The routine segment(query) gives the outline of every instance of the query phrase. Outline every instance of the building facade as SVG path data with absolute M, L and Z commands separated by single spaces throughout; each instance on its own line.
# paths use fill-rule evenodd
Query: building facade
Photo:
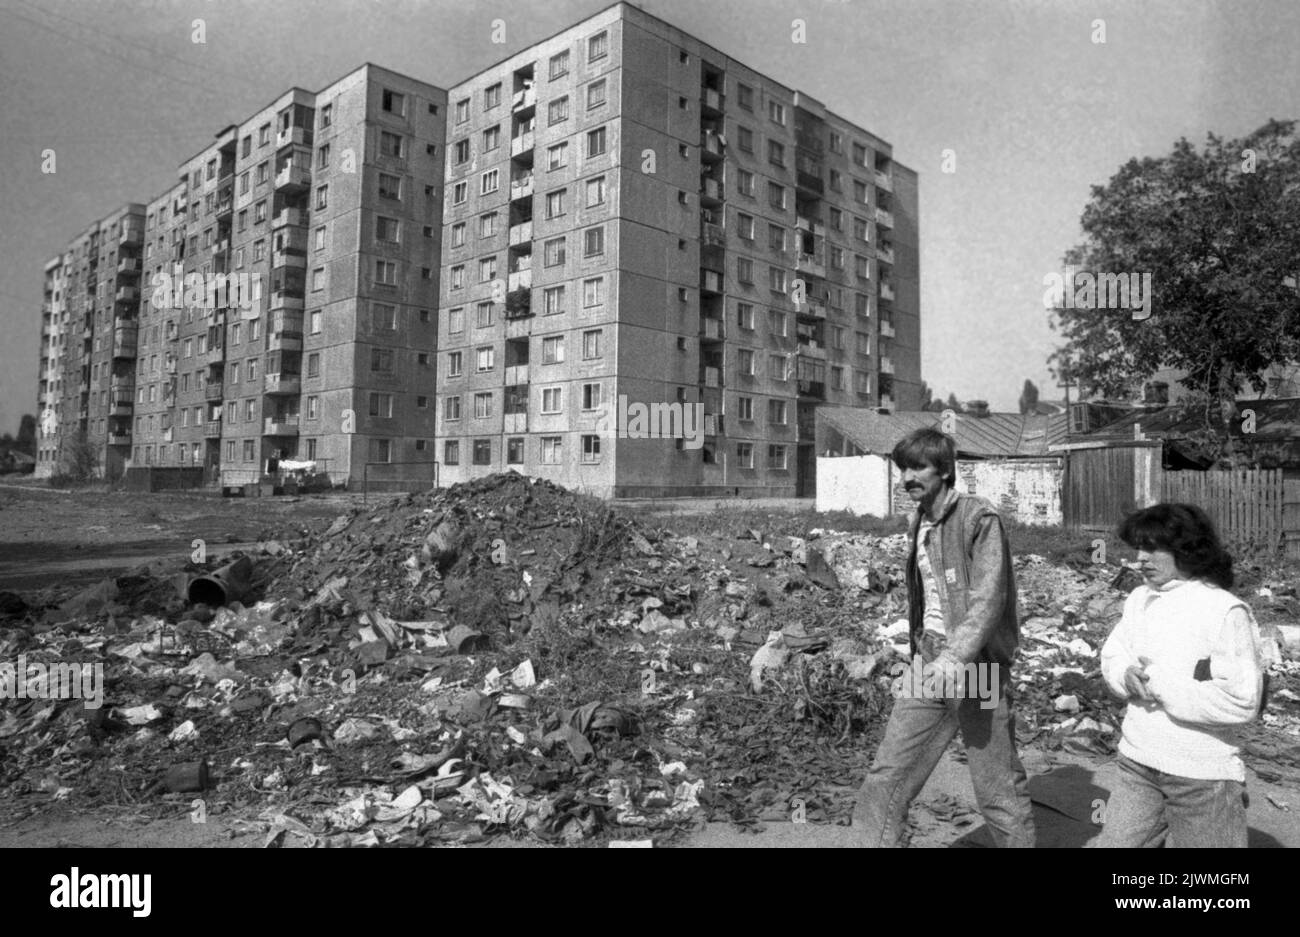
M 810 494 L 815 474 L 812 412 L 820 404 L 872 407 L 915 406 L 920 384 L 916 175 L 893 161 L 888 144 L 782 84 L 636 8 L 620 4 L 515 55 L 450 89 L 439 331 L 438 432 L 442 478 L 448 483 L 511 468 L 601 495 L 636 496 L 744 493 L 781 496 Z

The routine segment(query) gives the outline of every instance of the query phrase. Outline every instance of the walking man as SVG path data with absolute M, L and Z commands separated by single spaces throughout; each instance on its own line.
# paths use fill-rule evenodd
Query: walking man
M 994 842 L 999 847 L 1033 847 L 1034 828 L 1026 774 L 1016 752 L 1009 693 L 1011 661 L 1018 643 L 1017 599 L 1009 542 L 998 513 L 987 500 L 955 491 L 956 446 L 953 439 L 933 428 L 922 428 L 897 442 L 891 458 L 902 473 L 904 487 L 918 509 L 910 524 L 910 549 L 906 568 L 912 662 L 926 671 L 927 680 L 899 680 L 896 696 L 883 739 L 859 793 L 853 823 L 859 844 L 868 847 L 897 847 L 902 840 L 908 809 L 959 729 L 965 746 L 976 798 Z M 991 683 L 991 693 L 973 691 L 975 674 Z M 943 693 L 915 692 L 918 686 L 943 687 Z

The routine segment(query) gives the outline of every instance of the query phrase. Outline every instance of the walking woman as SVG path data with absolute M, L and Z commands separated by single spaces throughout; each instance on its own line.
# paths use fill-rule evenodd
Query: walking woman
M 1261 707 L 1264 671 L 1258 627 L 1248 605 L 1228 591 L 1233 582 L 1232 562 L 1209 519 L 1197 506 L 1183 504 L 1159 504 L 1128 515 L 1118 529 L 1121 539 L 1136 550 L 1144 582 L 1128 596 L 1121 620 L 1101 649 L 1101 673 L 1113 693 L 1128 701 L 1118 751 L 1118 776 L 1104 811 L 1104 828 L 1097 847 L 1247 847 L 1244 770 L 1235 730 L 1255 717 Z

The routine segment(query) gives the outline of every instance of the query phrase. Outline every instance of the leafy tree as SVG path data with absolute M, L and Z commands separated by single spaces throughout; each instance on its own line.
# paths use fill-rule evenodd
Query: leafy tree
M 1039 391 L 1035 384 L 1030 380 L 1026 378 L 1019 400 L 1019 410 L 1020 414 L 1035 414 L 1039 398 Z
M 31 456 L 36 456 L 36 420 L 33 414 L 25 414 L 21 417 L 19 430 L 15 445 L 16 450 Z
M 1208 462 L 1226 456 L 1237 391 L 1248 385 L 1262 392 L 1266 387 L 1262 374 L 1272 364 L 1300 358 L 1300 301 L 1295 284 L 1300 251 L 1300 145 L 1295 121 L 1271 121 L 1242 139 L 1226 140 L 1210 133 L 1203 152 L 1181 138 L 1167 157 L 1131 159 L 1103 186 L 1095 186 L 1081 219 L 1085 241 L 1065 254 L 1065 264 L 1081 271 L 1150 275 L 1149 318 L 1134 310 L 1072 307 L 1057 301 L 1052 324 L 1066 340 L 1050 357 L 1056 377 L 1077 379 L 1082 393 L 1121 397 L 1162 366 L 1187 372 L 1181 383 L 1190 391 L 1184 407 L 1199 425 L 1192 441 Z
M 923 411 L 929 410 L 933 402 L 933 396 L 932 391 L 926 382 L 922 380 L 921 384 L 920 403 L 919 409 Z
M 945 405 L 944 409 L 953 409 L 957 414 L 962 414 L 966 412 L 955 396 L 955 393 L 950 392 Z

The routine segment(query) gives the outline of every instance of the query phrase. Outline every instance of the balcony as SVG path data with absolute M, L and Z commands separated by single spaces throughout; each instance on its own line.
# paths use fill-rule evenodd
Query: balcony
M 174 436 L 173 428 L 169 427 L 162 430 L 161 435 L 162 441 L 166 443 L 172 443 Z
M 228 215 L 233 212 L 233 199 L 227 190 L 227 193 L 217 199 L 215 207 L 215 213 L 219 216 Z
M 274 291 L 271 295 L 270 308 L 272 312 L 279 310 L 287 310 L 302 311 L 304 307 L 304 300 L 302 296 L 285 291 Z
M 277 417 L 269 417 L 264 420 L 264 436 L 296 436 L 299 432 L 299 417 L 295 415 L 286 415 Z
M 720 374 L 720 369 L 715 367 L 705 367 L 701 369 L 700 378 L 700 383 L 707 387 L 721 387 Z
M 875 217 L 878 224 L 887 228 L 893 228 L 894 222 L 892 213 L 884 209 L 878 207 L 875 211 Z
M 142 242 L 144 234 L 143 229 L 139 227 L 124 225 L 119 234 L 119 243 L 137 243 Z
M 812 359 L 824 361 L 827 357 L 827 349 L 823 346 L 816 342 L 801 342 L 798 346 L 798 352 L 801 356 Z
M 892 246 L 877 246 L 876 251 L 877 259 L 882 262 L 890 264 L 894 264 L 894 252 Z
M 121 257 L 118 262 L 117 267 L 117 273 L 120 275 L 138 275 L 141 271 L 141 262 L 139 258 L 125 257 Z
M 165 359 L 163 365 L 164 372 L 168 374 L 175 374 L 177 370 L 177 361 L 174 356 L 168 355 Z
M 700 288 L 702 292 L 716 294 L 722 293 L 722 275 L 719 271 L 702 268 L 701 273 Z
M 810 254 L 799 252 L 796 264 L 796 271 L 808 272 L 819 277 L 825 277 L 826 273 L 825 265 L 814 254 Z
M 532 285 L 532 273 L 531 269 L 526 269 L 508 273 L 508 292 L 513 292 L 522 289 L 530 289 Z
M 289 267 L 305 268 L 307 261 L 304 252 L 294 249 L 272 251 L 272 268 Z
M 888 374 L 894 374 L 894 366 L 891 359 L 883 355 L 879 360 L 879 369 L 881 373 Z
M 140 297 L 140 292 L 138 288 L 134 286 L 123 285 L 118 288 L 115 293 L 115 302 L 137 302 Z
M 532 86 L 524 89 L 515 93 L 512 99 L 512 112 L 516 114 L 527 111 L 536 106 L 536 87 Z
M 725 247 L 726 240 L 724 228 L 720 225 L 708 222 L 702 222 L 701 229 L 701 241 L 704 246 L 711 247 Z
M 531 243 L 532 239 L 532 220 L 511 226 L 509 230 L 509 246 L 516 246 Z
M 881 300 L 892 302 L 895 298 L 895 294 L 891 284 L 886 281 L 881 281 L 880 286 L 879 295 Z
M 204 391 L 204 398 L 208 401 L 220 401 L 223 397 L 223 386 L 221 382 L 214 381 L 210 381 L 205 384 Z
M 722 203 L 722 191 L 720 183 L 716 179 L 706 178 L 702 179 L 702 184 L 700 194 L 701 204 L 716 204 Z
M 796 184 L 797 188 L 813 193 L 820 197 L 824 193 L 825 185 L 824 180 L 818 175 L 805 172 L 801 170 L 796 172 Z
M 879 408 L 893 410 L 894 408 L 894 401 L 891 395 L 882 394 L 880 397 Z
M 883 318 L 880 322 L 880 335 L 883 337 L 891 338 L 895 336 L 895 329 L 891 321 Z
M 701 108 L 703 112 L 712 116 L 720 116 L 723 111 L 723 97 L 717 90 L 706 88 L 703 92 L 701 99 Z
M 134 403 L 133 399 L 129 395 L 124 397 L 115 397 L 111 399 L 109 409 L 109 416 L 118 417 L 128 417 L 132 415 Z
M 112 348 L 112 358 L 131 359 L 136 358 L 136 330 L 115 331 Z
M 700 327 L 699 336 L 702 341 L 719 341 L 723 340 L 723 323 L 721 319 L 708 317 L 703 317 L 700 321 Z
M 263 388 L 265 393 L 269 395 L 298 395 L 301 391 L 301 382 L 299 374 L 287 374 L 265 374 L 263 380 Z
M 303 226 L 307 224 L 307 214 L 305 210 L 300 208 L 290 208 L 286 207 L 277 212 L 272 219 L 272 229 L 288 226 Z
M 795 306 L 799 315 L 810 316 L 823 319 L 827 318 L 827 308 L 822 300 L 811 297 L 807 297 L 804 303 Z
M 724 159 L 723 145 L 718 135 L 712 131 L 706 131 L 702 134 L 700 143 L 701 157 L 705 162 L 716 162 Z
M 802 216 L 797 216 L 796 221 L 796 229 L 810 233 L 817 237 L 824 237 L 824 226 L 819 220 L 807 218 Z
M 511 142 L 511 156 L 516 157 L 531 152 L 534 146 L 534 131 L 528 131 L 513 138 Z
M 801 417 L 797 420 L 796 425 L 797 440 L 800 442 L 815 442 L 815 418 L 810 416 L 806 418 Z
M 114 376 L 110 381 L 109 387 L 112 392 L 130 395 L 134 390 L 134 378 L 124 375 L 122 376 Z
M 524 385 L 529 383 L 529 364 L 522 364 L 507 367 L 505 370 L 505 386 L 509 387 L 514 386 Z
M 504 415 L 503 422 L 503 432 L 507 434 L 519 434 L 528 432 L 528 415 L 525 411 L 521 413 L 508 413 Z
M 219 420 L 211 420 L 206 422 L 203 427 L 203 434 L 205 438 L 219 438 L 221 435 L 221 421 Z
M 725 434 L 724 415 L 712 412 L 705 412 L 703 423 L 703 435 L 707 437 L 713 437 L 721 434 Z
M 881 189 L 887 192 L 892 192 L 892 181 L 889 175 L 883 171 L 879 170 L 874 170 L 874 177 L 876 186 Z
M 534 181 L 533 174 L 530 173 L 525 176 L 517 178 L 511 180 L 510 189 L 510 196 L 511 200 L 526 198 L 531 198 L 534 192 Z
M 797 380 L 797 392 L 799 396 L 820 399 L 825 399 L 825 384 L 823 381 L 801 380 Z
M 230 245 L 229 239 L 223 238 L 213 243 L 212 248 L 214 256 L 218 256 L 228 254 Z
M 130 432 L 117 431 L 109 433 L 107 439 L 108 446 L 129 446 L 131 443 L 131 436 Z
M 209 349 L 202 355 L 205 364 L 218 364 L 223 363 L 225 359 L 223 346 L 218 346 Z
M 267 351 L 300 351 L 303 346 L 303 334 L 299 323 L 299 328 L 295 329 L 291 328 L 270 331 L 267 335 Z
M 281 169 L 275 177 L 274 184 L 275 191 L 283 191 L 302 190 L 308 188 L 310 184 L 310 172 L 307 168 L 291 164 Z
M 290 145 L 295 145 L 309 146 L 313 144 L 313 132 L 305 127 L 289 127 L 278 132 L 276 138 L 276 146 L 277 150 Z

